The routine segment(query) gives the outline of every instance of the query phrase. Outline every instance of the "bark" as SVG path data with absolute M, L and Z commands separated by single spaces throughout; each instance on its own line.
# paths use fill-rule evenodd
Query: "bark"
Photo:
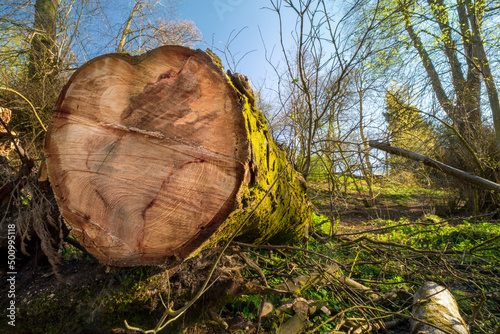
M 365 127 L 364 122 L 364 111 L 363 107 L 364 97 L 365 92 L 362 86 L 363 84 L 363 77 L 358 82 L 358 78 L 356 78 L 356 87 L 358 91 L 359 105 L 359 132 L 363 149 L 363 150 L 359 147 L 360 163 L 362 173 L 366 183 L 367 183 L 369 194 L 369 206 L 373 206 L 375 203 L 375 196 L 373 192 L 372 181 L 373 183 L 373 170 L 372 165 L 370 161 L 369 151 L 369 147 L 367 139 L 364 131 Z
M 500 102 L 498 92 L 496 86 L 494 77 L 491 70 L 489 61 L 484 47 L 484 43 L 481 36 L 481 23 L 484 11 L 484 3 L 472 4 L 470 0 L 465 0 L 466 7 L 468 11 L 468 15 L 472 32 L 472 43 L 476 52 L 477 58 L 473 58 L 478 60 L 488 96 L 490 107 L 493 115 L 494 127 L 498 146 L 500 147 Z
M 57 61 L 57 51 L 55 42 L 56 38 L 56 33 L 57 11 L 61 0 L 37 0 L 35 4 L 35 8 L 34 29 L 29 57 L 28 75 L 30 80 L 36 82 L 42 81 L 46 77 L 52 78 L 56 75 L 54 68 Z
M 440 162 L 432 159 L 427 156 L 419 154 L 409 151 L 387 144 L 374 141 L 369 141 L 370 146 L 387 152 L 393 154 L 421 162 L 426 165 L 463 180 L 476 185 L 484 189 L 495 191 L 500 193 L 500 185 L 491 181 L 460 170 Z
M 443 334 L 447 333 L 458 334 L 469 334 L 466 323 L 462 318 L 456 301 L 451 293 L 445 288 L 433 282 L 427 282 L 414 294 L 414 305 L 412 310 L 412 314 L 415 319 L 411 321 L 411 329 L 410 334 L 428 333 L 429 334 Z
M 422 64 L 431 83 L 433 90 L 440 105 L 453 122 L 462 136 L 475 146 L 476 150 L 480 150 L 482 135 L 480 130 L 482 125 L 480 103 L 481 84 L 480 79 L 479 66 L 472 60 L 477 58 L 480 45 L 469 42 L 477 34 L 470 34 L 468 18 L 464 16 L 464 8 L 460 0 L 457 9 L 464 46 L 467 68 L 467 78 L 465 78 L 457 53 L 457 42 L 453 39 L 448 14 L 448 10 L 443 0 L 427 0 L 441 32 L 439 39 L 443 44 L 443 52 L 449 67 L 452 81 L 454 98 L 449 96 L 445 90 L 440 76 L 428 51 L 417 33 L 411 20 L 411 16 L 406 8 L 401 8 L 406 31 L 419 55 Z
M 308 327 L 310 323 L 306 315 L 305 315 L 301 313 L 297 313 L 288 320 L 277 329 L 276 332 L 278 334 L 297 334 L 304 333 L 304 332 Z
M 412 41 L 414 47 L 417 51 L 420 57 L 425 70 L 430 81 L 437 98 L 441 106 L 450 118 L 455 122 L 457 121 L 457 116 L 455 113 L 452 102 L 448 98 L 439 78 L 438 72 L 436 70 L 432 61 L 419 36 L 417 35 L 411 22 L 411 18 L 404 8 L 403 13 L 405 24 L 405 28 L 409 36 Z
M 176 46 L 165 46 L 137 57 L 121 54 L 104 55 L 88 62 L 72 76 L 60 95 L 46 138 L 46 148 L 48 175 L 62 214 L 73 229 L 72 233 L 86 249 L 104 264 L 122 266 L 173 264 L 229 238 L 248 219 L 239 239 L 255 243 L 272 242 L 285 242 L 302 235 L 306 224 L 310 221 L 312 205 L 308 201 L 303 183 L 271 138 L 263 115 L 255 106 L 251 90 L 238 91 L 232 83 L 231 78 L 241 86 L 240 76 L 229 76 L 204 52 Z M 264 196 L 272 185 L 269 195 Z
M 444 2 L 444 0 L 428 0 L 428 3 L 439 27 L 442 34 L 441 40 L 444 45 L 443 51 L 451 69 L 451 73 L 454 90 L 458 93 L 463 93 L 465 82 L 460 63 L 455 50 L 456 42 L 453 40 L 451 26 L 448 17 L 448 11 Z

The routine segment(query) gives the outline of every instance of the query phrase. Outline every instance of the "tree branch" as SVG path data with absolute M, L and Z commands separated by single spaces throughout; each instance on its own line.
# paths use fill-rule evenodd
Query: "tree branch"
M 418 154 L 414 152 L 409 151 L 383 143 L 375 141 L 370 141 L 369 145 L 374 148 L 380 149 L 389 153 L 408 158 L 417 161 L 422 162 L 423 164 L 436 169 L 460 179 L 476 185 L 484 189 L 488 189 L 500 193 L 500 185 L 491 181 L 485 179 L 463 171 L 432 159 L 425 155 Z

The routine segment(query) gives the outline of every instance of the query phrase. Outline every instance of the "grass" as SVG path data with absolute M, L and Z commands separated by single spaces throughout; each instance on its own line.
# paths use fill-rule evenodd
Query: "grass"
M 293 291 L 295 295 L 310 300 L 325 301 L 336 318 L 321 312 L 310 315 L 311 327 L 318 333 L 337 330 L 341 332 L 355 329 L 353 319 L 374 319 L 382 317 L 386 320 L 400 320 L 400 326 L 393 329 L 396 334 L 409 328 L 407 317 L 411 315 L 411 297 L 425 281 L 434 281 L 450 290 L 457 300 L 460 310 L 469 323 L 473 334 L 494 332 L 500 319 L 500 294 L 500 270 L 498 266 L 500 259 L 500 223 L 486 221 L 458 220 L 423 212 L 419 216 L 395 220 L 379 218 L 362 221 L 349 227 L 343 226 L 342 220 L 337 218 L 333 223 L 334 235 L 328 239 L 332 229 L 331 220 L 318 212 L 313 217 L 316 232 L 326 240 L 311 238 L 302 245 L 295 245 L 329 257 L 339 264 L 336 275 L 322 278 Z M 298 277 L 323 273 L 332 265 L 319 256 L 296 250 L 275 252 L 264 250 L 254 250 L 258 255 L 251 258 L 263 268 L 270 287 L 282 290 L 284 282 L 291 282 Z M 443 203 L 451 196 L 446 190 L 435 190 L 414 185 L 386 184 L 377 186 L 381 203 L 401 206 L 418 205 L 421 200 L 428 200 Z M 386 305 L 379 305 L 374 309 L 369 307 L 370 301 L 366 296 L 342 285 L 339 279 L 343 276 L 353 279 L 369 288 L 378 295 L 403 292 L 407 293 L 405 301 L 395 297 Z M 255 320 L 261 298 L 253 296 L 236 301 L 234 305 L 239 305 L 240 315 Z M 314 203 L 321 206 L 329 201 L 324 184 L 313 184 Z M 275 328 L 290 318 L 292 314 L 285 314 L 280 318 L 263 319 L 263 327 Z M 292 297 L 282 295 L 267 297 L 277 308 Z M 255 277 L 255 273 L 247 271 L 247 278 Z M 352 195 L 357 194 L 355 189 L 348 187 Z
M 419 203 L 423 200 L 432 201 L 437 205 L 444 205 L 448 199 L 454 195 L 448 189 L 435 189 L 434 187 L 421 185 L 413 181 L 409 182 L 394 181 L 392 180 L 388 182 L 382 179 L 375 181 L 372 185 L 372 190 L 375 195 L 379 203 L 387 203 L 406 206 L 406 205 Z M 359 200 L 359 196 L 368 196 L 368 184 L 362 179 L 356 179 L 352 177 L 343 176 L 339 176 L 336 181 L 334 202 L 342 200 L 353 205 L 362 205 Z M 328 205 L 330 201 L 329 194 L 329 186 L 327 180 L 319 179 L 315 181 L 309 183 L 310 194 L 313 202 L 316 206 Z
M 233 253 L 226 254 L 231 260 L 221 261 L 232 265 L 221 264 L 221 275 L 214 275 L 214 285 L 218 285 L 225 272 L 244 281 L 249 288 L 213 310 L 222 320 L 256 324 L 260 322 L 260 329 L 269 332 L 274 331 L 294 316 L 294 309 L 277 310 L 282 304 L 303 298 L 312 305 L 322 305 L 309 310 L 309 333 L 337 332 L 341 333 L 353 332 L 368 323 L 376 326 L 378 319 L 397 322 L 392 333 L 408 333 L 412 302 L 411 297 L 425 281 L 434 281 L 450 290 L 457 300 L 460 310 L 470 324 L 472 334 L 493 333 L 500 322 L 500 268 L 500 225 L 494 221 L 481 221 L 445 216 L 422 211 L 416 215 L 394 219 L 380 216 L 363 220 L 349 221 L 349 210 L 376 212 L 377 208 L 365 208 L 359 198 L 359 193 L 350 186 L 344 198 L 337 198 L 333 204 L 345 210 L 331 211 L 329 195 L 324 183 L 312 184 L 312 194 L 318 207 L 313 217 L 314 226 L 310 230 L 310 237 L 288 247 L 266 249 L 243 247 Z M 124 316 L 130 323 L 144 325 L 154 321 L 163 311 L 161 295 L 165 298 L 169 286 L 163 271 L 157 272 L 145 267 L 119 271 L 111 275 L 102 275 L 101 281 L 94 282 L 91 289 L 78 292 L 81 308 L 75 308 L 74 303 L 67 302 L 65 317 L 92 318 L 96 315 L 105 318 L 110 328 L 123 325 Z M 386 183 L 375 186 L 379 194 L 377 206 L 393 206 L 405 214 L 425 201 L 445 202 L 449 193 L 411 185 Z M 32 322 L 39 318 L 31 314 L 50 315 L 61 313 L 61 305 L 42 295 L 28 310 L 33 313 L 23 315 Z M 208 318 L 195 326 L 199 333 L 223 332 L 219 320 Z M 60 250 L 64 262 L 69 264 L 87 256 L 72 246 L 65 246 Z M 259 320 L 259 310 L 264 300 L 274 306 L 274 312 Z M 64 324 L 46 321 L 42 332 L 57 332 L 63 330 Z M 346 279 L 352 279 L 370 290 L 364 291 L 346 284 Z M 262 272 L 245 263 L 237 256 L 243 252 Z M 175 291 L 183 279 L 169 281 Z M 256 329 L 256 325 L 248 331 L 241 328 L 225 332 L 251 332 Z M 382 303 L 375 303 L 370 295 L 384 297 Z M 79 328 L 86 328 L 92 324 L 74 323 Z M 251 290 L 256 285 L 268 289 L 264 294 L 261 289 Z M 184 305 L 179 296 L 174 306 Z M 187 287 L 184 293 L 189 295 Z

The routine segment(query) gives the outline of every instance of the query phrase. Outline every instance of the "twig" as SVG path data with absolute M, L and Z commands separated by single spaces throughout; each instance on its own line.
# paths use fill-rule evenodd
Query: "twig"
M 261 268 L 254 262 L 250 259 L 242 252 L 238 252 L 238 254 L 245 262 L 245 263 L 256 271 L 260 277 L 265 287 L 268 288 L 268 283 L 265 275 Z M 266 296 L 264 295 L 262 299 L 258 314 L 257 328 L 256 333 L 259 333 L 261 326 L 262 315 L 262 311 L 266 302 Z
M 35 108 L 31 102 L 25 97 L 20 93 L 15 90 L 2 86 L 0 86 L 0 89 L 15 93 L 16 94 L 26 101 L 30 106 L 33 112 L 33 113 L 37 119 L 44 131 L 46 132 L 47 130 L 45 126 L 41 120 Z
M 33 161 L 32 160 L 20 146 L 19 148 L 19 146 L 14 139 L 14 136 L 5 122 L 0 117 L 0 123 L 4 128 L 7 132 L 9 136 L 9 140 L 13 143 L 16 151 L 24 166 L 22 166 L 26 169 L 30 170 L 33 165 Z
M 431 250 L 418 249 L 413 247 L 393 242 L 387 241 L 380 241 L 369 238 L 365 236 L 363 236 L 345 243 L 343 246 L 346 246 L 352 244 L 357 244 L 362 241 L 366 241 L 373 244 L 402 248 L 416 253 L 425 254 L 457 254 L 458 252 L 454 250 L 433 251 Z
M 482 242 L 476 245 L 469 249 L 469 252 L 472 253 L 477 249 L 486 244 L 490 243 L 495 240 L 500 239 L 500 235 L 497 235 Z
M 244 247 L 250 248 L 265 249 L 275 250 L 279 250 L 283 249 L 288 250 L 298 251 L 311 254 L 316 255 L 334 263 L 338 265 L 340 265 L 344 266 L 343 264 L 335 260 L 324 254 L 309 250 L 302 248 L 284 245 L 261 245 L 249 244 L 240 242 L 236 242 L 233 244 L 238 245 Z
M 266 287 L 268 287 L 268 283 L 265 275 L 260 267 L 254 262 L 250 259 L 242 252 L 238 252 L 238 254 L 245 262 L 245 263 L 256 271 L 260 277 L 263 283 Z
M 441 225 L 445 223 L 447 221 L 439 221 L 441 222 L 431 223 L 421 222 L 407 223 L 399 224 L 375 229 L 371 229 L 363 231 L 349 233 L 337 234 L 336 233 L 335 237 L 341 237 L 355 235 L 363 234 L 368 233 L 372 233 L 379 232 L 396 228 L 400 227 L 416 225 L 432 226 L 433 225 Z

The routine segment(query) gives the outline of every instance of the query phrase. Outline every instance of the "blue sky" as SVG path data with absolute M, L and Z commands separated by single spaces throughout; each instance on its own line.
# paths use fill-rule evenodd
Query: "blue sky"
M 254 86 L 260 86 L 265 80 L 273 80 L 274 74 L 271 66 L 267 64 L 265 56 L 265 48 L 270 55 L 274 47 L 273 63 L 277 64 L 281 57 L 282 52 L 279 43 L 279 26 L 277 14 L 269 9 L 270 4 L 269 0 L 184 0 L 181 18 L 192 20 L 202 32 L 204 42 L 196 46 L 203 50 L 212 45 L 219 49 L 224 49 L 224 45 L 233 37 L 238 34 L 229 46 L 229 50 L 238 64 L 236 68 L 237 72 L 247 75 L 250 79 Z M 226 68 L 234 67 L 234 63 L 229 67 L 221 53 L 216 51 L 225 64 Z M 289 31 L 293 26 L 294 18 L 290 16 Z

